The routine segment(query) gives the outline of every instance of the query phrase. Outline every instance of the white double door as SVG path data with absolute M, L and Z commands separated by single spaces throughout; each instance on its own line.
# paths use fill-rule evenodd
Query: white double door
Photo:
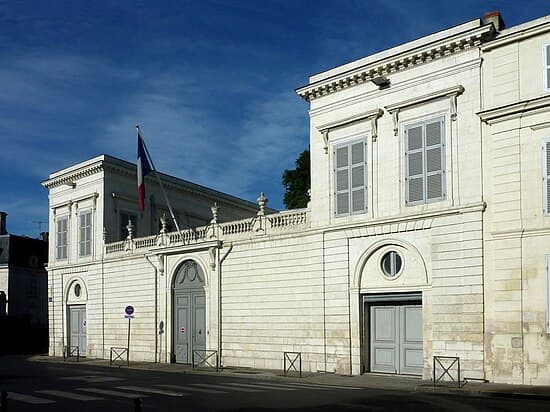
M 422 305 L 371 305 L 370 310 L 370 371 L 379 372 L 401 374 L 421 375 L 423 367 L 423 332 Z
M 179 363 L 192 363 L 192 355 L 194 350 L 205 350 L 206 346 L 205 305 L 205 296 L 203 290 L 193 291 L 176 291 L 174 295 L 174 308 L 175 312 L 174 325 L 174 349 L 175 361 Z

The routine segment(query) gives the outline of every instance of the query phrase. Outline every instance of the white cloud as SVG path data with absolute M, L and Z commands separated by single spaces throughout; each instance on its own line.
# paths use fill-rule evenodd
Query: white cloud
M 307 147 L 308 138 L 306 105 L 291 91 L 284 93 L 273 93 L 247 101 L 240 112 L 239 118 L 218 115 L 203 103 L 211 97 L 207 89 L 198 94 L 187 93 L 178 86 L 178 80 L 172 75 L 164 75 L 152 81 L 158 94 L 149 92 L 149 83 L 141 85 L 146 89 L 136 93 L 131 99 L 125 114 L 111 120 L 106 126 L 102 137 L 99 142 L 106 152 L 135 162 L 136 133 L 134 128 L 136 121 L 140 123 L 153 160 L 160 171 L 232 194 L 254 199 L 260 191 L 272 192 L 281 198 L 280 177 L 284 168 L 292 166 L 298 153 Z M 192 105 L 192 99 L 196 99 L 196 105 Z

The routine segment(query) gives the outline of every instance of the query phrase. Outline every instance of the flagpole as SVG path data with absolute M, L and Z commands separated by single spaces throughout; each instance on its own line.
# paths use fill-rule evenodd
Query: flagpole
M 174 215 L 173 210 L 166 194 L 164 187 L 160 178 L 157 170 L 149 153 L 142 134 L 139 125 L 136 125 L 136 127 L 138 134 L 144 142 L 143 146 L 145 150 L 147 156 L 155 173 L 163 195 L 169 210 L 171 217 L 178 232 L 181 237 L 181 231 Z

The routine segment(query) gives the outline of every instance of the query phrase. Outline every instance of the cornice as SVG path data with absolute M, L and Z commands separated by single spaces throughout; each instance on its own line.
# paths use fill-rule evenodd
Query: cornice
M 468 49 L 479 46 L 484 42 L 492 38 L 495 32 L 493 25 L 489 24 L 419 47 L 381 60 L 310 84 L 296 89 L 298 95 L 308 102 L 317 98 L 360 84 L 367 82 L 378 76 L 382 76 L 391 74 L 461 52 Z
M 490 125 L 523 116 L 526 113 L 532 114 L 538 111 L 546 110 L 550 108 L 550 94 L 539 98 L 519 102 L 486 110 L 476 113 L 482 121 Z
M 383 114 L 383 110 L 379 108 L 371 110 L 357 114 L 352 116 L 327 123 L 321 125 L 316 128 L 321 132 L 323 138 L 324 144 L 324 148 L 325 154 L 328 153 L 328 146 L 329 132 L 335 129 L 362 121 L 371 120 L 371 132 L 373 141 L 376 141 L 377 137 L 377 121 Z
M 408 99 L 395 103 L 385 106 L 385 108 L 391 115 L 396 111 L 401 110 L 417 105 L 423 104 L 429 101 L 453 96 L 462 94 L 464 92 L 464 88 L 462 85 L 459 85 L 440 90 L 416 97 Z
M 103 162 L 104 161 L 100 160 L 92 164 L 84 167 L 80 169 L 75 170 L 63 175 L 49 179 L 43 182 L 42 181 L 42 185 L 48 189 L 51 189 L 59 186 L 66 185 L 74 187 L 75 181 L 92 175 L 100 172 L 104 170 L 103 166 Z
M 323 124 L 316 127 L 319 131 L 331 130 L 360 121 L 367 120 L 374 117 L 380 117 L 383 113 L 382 109 L 378 108 L 364 112 L 345 118 Z
M 96 199 L 100 196 L 98 192 L 93 192 L 91 193 L 87 193 L 77 197 L 58 203 L 50 205 L 50 209 L 55 211 L 55 209 L 83 201 L 84 200 L 92 199 Z
M 391 90 L 386 90 L 394 95 L 400 95 L 400 93 L 410 93 L 410 89 L 421 85 L 423 86 L 432 81 L 450 77 L 458 73 L 481 67 L 482 59 L 478 57 L 465 62 L 426 73 L 413 78 L 409 78 L 397 83 L 392 83 Z M 379 96 L 380 90 L 377 89 L 373 90 L 369 90 L 360 94 L 356 95 L 312 109 L 308 111 L 311 118 L 317 117 L 327 113 L 331 113 L 335 110 L 345 108 L 354 104 L 369 103 Z
M 104 171 L 115 173 L 119 175 L 135 177 L 137 173 L 135 164 L 122 160 L 108 156 L 102 156 L 92 163 L 70 170 L 65 173 L 63 171 L 56 173 L 54 177 L 42 182 L 43 186 L 49 189 L 64 185 L 74 187 L 76 180 Z M 157 172 L 162 180 L 163 185 L 168 188 L 181 192 L 186 192 L 195 195 L 199 195 L 212 200 L 236 207 L 256 211 L 257 205 L 246 200 L 193 183 L 161 172 Z M 153 176 L 146 176 L 146 182 L 158 184 L 158 180 Z M 269 208 L 269 210 L 275 212 L 277 210 Z
M 385 108 L 392 116 L 394 135 L 398 136 L 399 124 L 399 112 L 402 110 L 431 101 L 440 99 L 449 98 L 451 121 L 456 120 L 457 114 L 457 96 L 461 95 L 465 90 L 462 85 L 459 85 L 440 90 L 423 95 L 408 99 L 386 106 Z
M 171 190 L 198 195 L 209 198 L 213 201 L 222 202 L 226 204 L 241 208 L 246 208 L 254 211 L 258 208 L 256 204 L 216 190 L 203 186 L 160 172 L 154 172 L 158 173 L 164 187 Z M 135 164 L 130 164 L 134 167 L 128 168 L 122 165 L 106 164 L 106 169 L 113 172 L 121 175 L 136 176 L 137 172 Z M 158 185 L 158 180 L 153 175 L 145 176 L 146 181 Z
M 546 33 L 550 30 L 550 21 L 546 21 L 539 25 L 525 29 L 520 31 L 497 37 L 481 47 L 482 52 L 487 52 L 499 47 L 507 45 L 516 42 L 522 41 L 534 36 Z

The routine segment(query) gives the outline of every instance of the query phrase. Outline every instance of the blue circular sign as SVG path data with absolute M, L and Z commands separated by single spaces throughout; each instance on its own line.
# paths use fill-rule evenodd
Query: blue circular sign
M 134 307 L 129 305 L 125 309 L 125 313 L 128 315 L 132 315 L 134 312 Z

